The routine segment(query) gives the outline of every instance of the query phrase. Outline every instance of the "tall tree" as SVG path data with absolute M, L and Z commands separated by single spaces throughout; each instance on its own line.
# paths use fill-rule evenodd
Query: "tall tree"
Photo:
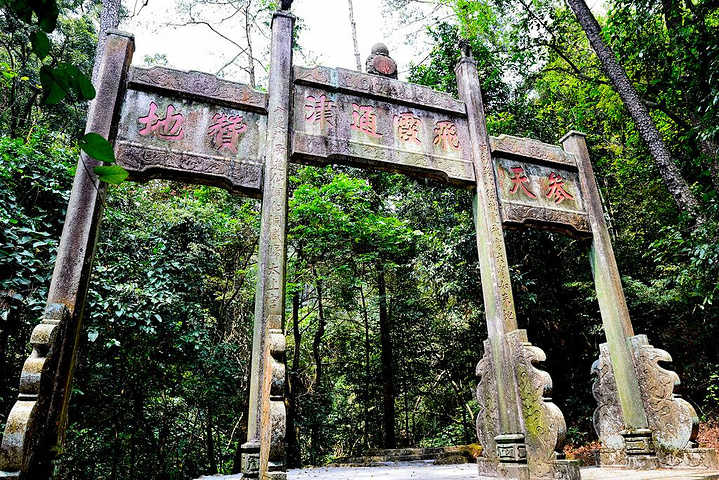
M 353 0 L 348 0 L 349 19 L 351 26 L 351 31 L 353 43 L 355 59 L 356 61 L 357 71 L 362 72 L 361 58 L 359 50 L 357 34 L 356 27 L 356 23 L 354 17 Z
M 586 34 L 601 63 L 604 70 L 617 91 L 635 123 L 640 134 L 657 166 L 667 188 L 681 210 L 696 218 L 697 223 L 703 223 L 707 220 L 701 211 L 699 202 L 690 189 L 667 146 L 652 119 L 645 104 L 639 96 L 624 70 L 617 61 L 614 53 L 602 38 L 601 27 L 584 0 L 566 0 Z

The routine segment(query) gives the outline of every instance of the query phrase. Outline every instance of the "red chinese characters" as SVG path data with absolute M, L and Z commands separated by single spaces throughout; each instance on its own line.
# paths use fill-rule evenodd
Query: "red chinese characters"
M 146 116 L 138 118 L 138 122 L 145 126 L 139 130 L 139 135 L 144 136 L 154 135 L 160 139 L 170 141 L 178 141 L 183 139 L 185 135 L 183 128 L 185 118 L 183 114 L 175 111 L 174 105 L 168 105 L 163 119 L 157 113 L 158 106 L 155 102 L 151 102 L 149 106 L 149 110 Z
M 436 123 L 434 130 L 435 136 L 433 144 L 445 150 L 449 149 L 458 150 L 460 147 L 460 142 L 458 136 L 457 126 L 451 121 L 440 121 Z
M 394 126 L 397 134 L 397 138 L 402 142 L 413 142 L 419 145 L 421 141 L 419 137 L 419 128 L 421 124 L 421 119 L 417 117 L 411 112 L 406 112 L 399 115 L 394 115 Z
M 311 96 L 307 96 L 307 104 L 305 104 L 305 120 L 311 123 L 318 122 L 321 130 L 324 130 L 326 124 L 334 126 L 334 114 L 335 102 L 327 98 L 326 95 L 323 94 L 318 97 Z
M 513 185 L 509 193 L 514 194 L 518 192 L 520 188 L 521 188 L 525 195 L 531 198 L 537 198 L 535 194 L 530 191 L 527 187 L 529 180 L 524 171 L 524 167 L 518 166 L 516 167 L 512 167 L 511 169 L 515 176 L 510 179 Z
M 564 180 L 561 175 L 560 175 L 555 172 L 551 172 L 548 178 L 549 182 L 548 185 L 549 189 L 545 196 L 548 198 L 553 199 L 556 204 L 560 203 L 565 199 L 569 200 L 573 200 L 575 198 L 564 189 Z
M 351 129 L 359 131 L 364 133 L 371 137 L 378 138 L 383 135 L 377 131 L 377 116 L 375 112 L 375 107 L 371 106 L 365 106 L 352 103 L 353 108 Z
M 229 116 L 219 112 L 214 115 L 212 121 L 215 122 L 208 127 L 207 133 L 212 139 L 213 145 L 218 151 L 227 150 L 235 154 L 238 154 L 237 145 L 240 134 L 245 132 L 248 127 L 242 116 L 237 115 L 233 116 Z

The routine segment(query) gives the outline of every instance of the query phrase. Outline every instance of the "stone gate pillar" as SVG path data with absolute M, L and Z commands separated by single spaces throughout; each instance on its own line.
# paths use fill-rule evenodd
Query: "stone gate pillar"
M 600 345 L 600 357 L 591 368 L 597 377 L 593 389 L 598 406 L 594 414 L 594 424 L 602 446 L 599 459 L 600 464 L 626 466 L 637 468 L 654 468 L 661 466 L 719 467 L 716 450 L 696 448 L 695 440 L 698 432 L 698 418 L 693 407 L 673 392 L 680 382 L 677 374 L 662 367 L 660 363 L 671 362 L 671 356 L 665 351 L 652 346 L 646 335 L 635 335 L 632 326 L 595 179 L 584 134 L 573 131 L 560 140 L 565 150 L 575 155 L 580 179 L 585 196 L 593 237 L 589 255 L 596 286 L 597 296 L 607 343 Z
M 476 370 L 480 380 L 477 390 L 477 398 L 481 406 L 477 421 L 477 433 L 484 450 L 479 462 L 479 475 L 521 479 L 536 478 L 555 478 L 580 479 L 577 463 L 564 461 L 561 453 L 566 427 L 562 412 L 544 395 L 549 395 L 552 385 L 550 376 L 534 367 L 546 358 L 543 351 L 528 342 L 526 330 L 518 330 L 504 240 L 499 200 L 476 63 L 472 57 L 468 45 L 464 44 L 462 58 L 456 68 L 459 95 L 466 105 L 476 182 L 475 211 L 475 222 L 481 278 L 489 339 L 484 343 L 485 353 Z
M 255 315 L 250 386 L 250 401 L 247 443 L 243 445 L 243 474 L 247 477 L 279 479 L 286 478 L 285 449 L 286 414 L 284 400 L 285 362 L 285 339 L 283 329 L 285 290 L 287 195 L 289 152 L 289 114 L 291 106 L 292 64 L 292 37 L 295 17 L 285 11 L 278 11 L 273 15 L 269 86 L 268 122 L 259 249 L 259 266 L 255 305 Z
M 82 153 L 77 168 L 49 292 L 46 311 L 40 324 L 34 328 L 30 341 L 34 349 L 23 366 L 20 381 L 19 397 L 9 414 L 0 452 L 0 478 L 43 480 L 52 476 L 52 462 L 58 449 L 64 442 L 68 407 L 81 322 L 104 202 L 105 184 L 99 181 L 92 168 L 101 164 Z M 133 36 L 110 29 L 99 70 L 96 98 L 92 101 L 88 115 L 86 132 L 94 132 L 112 139 L 111 127 L 122 98 L 124 82 L 134 49 Z

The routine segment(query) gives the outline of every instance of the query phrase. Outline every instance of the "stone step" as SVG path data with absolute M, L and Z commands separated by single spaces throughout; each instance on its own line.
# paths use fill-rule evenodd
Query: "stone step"
M 332 465 L 337 466 L 369 466 L 376 465 L 381 466 L 395 462 L 425 462 L 456 455 L 464 455 L 468 448 L 467 446 L 453 446 L 449 447 L 408 448 L 392 449 L 370 449 L 365 456 L 345 457 L 338 458 Z M 467 458 L 468 462 L 473 459 Z

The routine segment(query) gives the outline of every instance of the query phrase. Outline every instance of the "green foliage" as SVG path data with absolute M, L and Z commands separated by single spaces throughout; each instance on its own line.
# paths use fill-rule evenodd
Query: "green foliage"
M 0 377 L 0 426 L 3 425 L 12 403 L 16 399 L 17 375 L 29 350 L 27 344 L 32 328 L 43 313 L 51 274 L 72 178 L 70 170 L 78 152 L 64 146 L 51 131 L 35 130 L 27 140 L 0 138 L 0 238 L 0 371 L 6 373 Z
M 92 22 L 87 16 L 76 16 L 71 13 L 66 17 L 61 16 L 56 0 L 4 0 L 0 6 L 3 15 L 1 24 L 12 29 L 13 33 L 3 33 L 0 52 L 0 63 L 3 67 L 3 81 L 0 85 L 7 93 L 7 101 L 0 104 L 0 118 L 9 119 L 6 125 L 11 136 L 23 136 L 39 119 L 32 113 L 38 99 L 52 113 L 58 111 L 66 113 L 59 124 L 68 129 L 67 114 L 67 98 L 72 96 L 76 102 L 94 99 L 96 93 L 91 81 L 82 71 L 90 69 L 93 61 L 96 36 Z M 106 139 L 96 134 L 88 134 L 80 140 L 80 147 L 92 156 L 106 162 L 114 162 L 112 147 Z M 128 176 L 121 166 L 115 165 L 111 167 L 99 167 L 100 180 L 110 183 L 120 183 Z M 57 32 L 65 37 L 59 47 L 54 47 L 47 34 Z M 80 133 L 84 118 L 76 118 L 74 129 Z M 73 112 L 71 117 L 78 117 L 77 112 Z M 72 45 L 76 42 L 84 45 Z

